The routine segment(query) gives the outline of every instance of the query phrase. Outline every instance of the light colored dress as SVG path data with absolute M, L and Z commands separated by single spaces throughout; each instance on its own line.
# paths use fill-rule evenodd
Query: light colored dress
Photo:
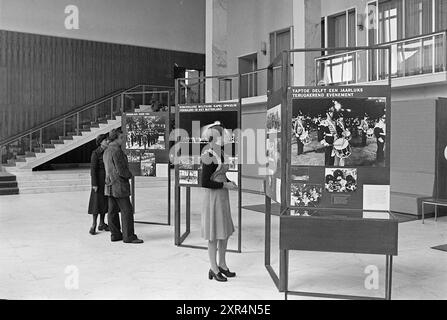
M 217 189 L 204 188 L 204 196 L 202 210 L 202 224 L 201 233 L 203 238 L 209 241 L 222 240 L 226 240 L 234 233 L 234 225 L 232 220 L 229 197 L 229 190 L 225 188 Z M 226 164 L 219 163 L 216 170 L 211 176 L 211 180 L 215 182 L 227 182 L 228 180 L 226 176 L 229 166 Z

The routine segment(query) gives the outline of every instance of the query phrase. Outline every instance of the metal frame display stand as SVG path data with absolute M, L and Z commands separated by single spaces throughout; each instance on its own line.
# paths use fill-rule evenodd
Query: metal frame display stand
M 175 223 L 175 245 L 181 247 L 196 249 L 207 250 L 209 247 L 203 246 L 187 245 L 183 243 L 187 239 L 191 232 L 191 187 L 179 186 L 179 178 L 176 169 L 174 198 L 175 202 L 174 225 Z M 237 249 L 229 249 L 228 252 L 237 253 L 242 253 L 242 177 L 241 173 L 242 166 L 239 162 L 238 167 L 238 212 Z M 186 229 L 184 233 L 181 233 L 182 213 L 181 206 L 182 188 L 185 189 L 186 195 L 186 208 L 185 217 Z M 179 81 L 186 79 L 177 79 L 175 85 L 176 124 L 179 120 L 178 104 L 179 106 Z M 206 81 L 208 79 L 224 78 L 226 77 L 205 76 L 207 77 L 191 78 L 187 78 L 190 80 Z M 238 116 L 238 127 L 241 128 L 241 112 L 239 109 Z M 234 77 L 238 76 L 239 82 L 239 91 L 241 84 L 241 75 L 233 75 Z M 239 96 L 239 108 L 241 105 L 241 99 Z M 238 150 L 240 157 L 240 150 Z M 239 143 L 239 149 L 240 147 L 240 141 Z
M 172 176 L 169 159 L 167 165 L 168 166 L 167 170 L 168 170 L 167 176 L 168 182 L 168 193 L 167 195 L 168 201 L 167 220 L 164 224 L 164 222 L 138 221 L 135 221 L 136 224 L 154 225 L 167 226 L 171 226 L 171 184 L 172 186 L 171 179 Z M 170 133 L 171 127 L 171 123 L 172 115 L 171 106 L 170 91 L 150 91 L 148 92 L 142 92 L 145 94 L 153 93 L 162 94 L 167 94 L 168 116 L 168 133 Z M 133 208 L 134 212 L 136 211 L 136 207 L 135 194 L 136 190 L 135 183 L 135 177 L 131 177 L 131 201 Z M 133 93 L 131 94 L 139 94 L 139 92 Z M 169 149 L 169 144 L 168 147 Z
M 320 249 L 315 249 L 315 246 L 307 246 L 306 241 L 313 241 L 301 237 L 306 237 L 299 234 L 300 228 L 304 228 L 300 223 L 307 223 L 304 227 L 309 227 L 312 217 L 298 221 L 284 214 L 289 210 L 286 192 L 281 192 L 280 226 L 279 267 L 279 276 L 271 266 L 271 232 L 272 200 L 266 193 L 265 200 L 265 253 L 264 260 L 266 269 L 279 291 L 284 293 L 285 299 L 290 295 L 327 298 L 342 299 L 370 299 L 391 300 L 393 255 L 397 255 L 397 236 L 398 224 L 396 220 L 388 222 L 373 219 L 367 223 L 362 223 L 361 219 L 346 220 L 346 228 L 352 228 L 361 227 L 367 237 L 380 242 L 382 236 L 387 239 L 379 244 L 359 246 L 355 249 L 342 246 L 357 239 L 348 239 L 340 237 L 342 241 L 337 244 L 322 245 Z M 347 295 L 298 291 L 289 290 L 289 251 L 306 251 L 352 253 L 384 255 L 386 258 L 385 297 L 381 298 Z M 388 83 L 391 88 L 391 47 L 379 46 L 371 47 L 321 48 L 296 49 L 282 52 L 272 63 L 268 68 L 268 95 L 274 94 L 281 99 L 282 112 L 287 112 L 288 104 L 288 98 L 290 53 L 298 53 L 332 51 L 349 51 L 379 49 L 388 51 Z M 274 92 L 273 78 L 274 70 L 280 68 L 282 72 L 281 91 Z M 287 190 L 286 185 L 288 180 L 286 167 L 281 169 L 281 190 Z M 370 223 L 378 230 L 383 226 L 385 230 L 383 235 L 367 231 Z M 281 152 L 281 164 L 287 164 L 288 152 Z M 318 228 L 318 235 L 330 229 L 323 226 Z M 283 135 L 282 148 L 288 148 L 287 139 Z M 292 233 L 282 234 L 295 227 L 296 236 Z M 282 123 L 282 132 L 286 131 L 287 125 Z M 301 244 L 296 244 L 298 238 L 305 241 Z

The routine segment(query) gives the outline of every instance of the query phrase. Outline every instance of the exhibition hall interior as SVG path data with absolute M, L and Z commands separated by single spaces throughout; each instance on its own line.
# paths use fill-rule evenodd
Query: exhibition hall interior
M 0 267 L 0 299 L 15 300 L 329 300 L 447 300 L 447 0 L 4 0 L 0 0 Z

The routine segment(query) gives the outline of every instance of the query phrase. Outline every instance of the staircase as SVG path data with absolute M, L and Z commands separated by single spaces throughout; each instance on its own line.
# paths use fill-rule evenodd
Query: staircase
M 78 173 L 70 172 L 62 172 L 55 174 L 32 172 L 33 169 L 96 139 L 98 135 L 108 133 L 114 129 L 120 128 L 122 124 L 122 113 L 140 111 L 137 107 L 145 104 L 148 99 L 153 99 L 153 95 L 161 97 L 161 93 L 171 93 L 172 88 L 148 85 L 138 85 L 128 89 L 117 91 L 58 117 L 18 135 L 0 141 L 1 161 L 0 171 L 4 172 L 0 181 L 0 188 L 4 190 L 0 194 L 13 194 L 24 193 L 58 192 L 90 189 L 90 179 L 89 172 Z M 167 105 L 170 106 L 169 99 Z
M 12 195 L 17 194 L 19 193 L 18 184 L 14 175 L 7 173 L 0 172 L 0 195 Z
M 5 172 L 14 173 L 28 171 L 64 154 L 81 146 L 91 141 L 95 140 L 98 135 L 109 133 L 110 131 L 121 127 L 121 116 L 116 116 L 114 120 L 108 120 L 104 118 L 100 118 L 89 126 L 85 125 L 77 132 L 69 132 L 64 136 L 60 136 L 56 139 L 52 139 L 49 143 L 43 144 L 41 148 L 35 148 L 33 152 L 26 152 L 25 155 L 17 155 L 16 158 L 7 160 L 7 164 L 3 165 Z

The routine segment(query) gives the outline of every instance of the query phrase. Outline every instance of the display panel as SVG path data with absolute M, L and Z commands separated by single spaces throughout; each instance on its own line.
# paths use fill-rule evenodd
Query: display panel
M 179 140 L 176 149 L 176 159 L 177 181 L 179 186 L 196 187 L 200 187 L 202 174 L 201 156 L 204 148 L 208 146 L 211 138 L 206 136 L 207 129 L 214 124 L 219 124 L 225 128 L 223 135 L 224 147 L 224 162 L 228 165 L 230 173 L 232 172 L 239 173 L 238 151 L 239 145 L 239 124 L 240 108 L 239 103 L 211 103 L 209 104 L 197 104 L 179 105 L 177 110 L 176 127 L 179 131 Z
M 365 205 L 370 206 L 369 201 L 364 204 L 364 200 L 374 196 L 364 193 L 371 193 L 372 188 L 366 188 L 362 186 L 387 186 L 390 182 L 389 156 L 390 146 L 390 86 L 331 86 L 329 87 L 289 87 L 288 98 L 288 133 L 282 137 L 288 139 L 289 160 L 287 173 L 288 181 L 289 206 L 294 209 L 294 215 L 318 215 L 318 211 L 330 209 L 341 210 L 366 210 Z
M 129 167 L 134 176 L 157 177 L 157 164 L 167 164 L 169 161 L 169 114 L 165 112 L 142 112 L 140 113 L 127 113 L 123 115 L 123 123 L 122 127 L 126 137 L 126 146 L 125 151 L 128 157 Z M 159 174 L 166 177 L 165 173 L 160 172 Z

